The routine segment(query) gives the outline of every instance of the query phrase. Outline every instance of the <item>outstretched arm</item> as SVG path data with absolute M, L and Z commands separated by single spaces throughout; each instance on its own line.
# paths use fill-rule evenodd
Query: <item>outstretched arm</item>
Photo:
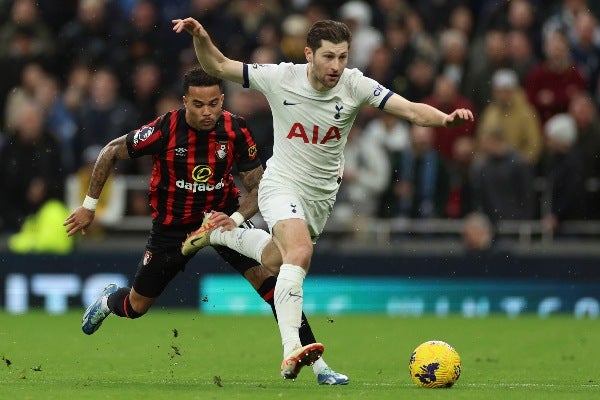
M 470 121 L 474 121 L 474 117 L 471 110 L 465 109 L 456 109 L 451 114 L 447 114 L 433 107 L 423 103 L 414 103 L 397 94 L 393 94 L 388 100 L 384 107 L 384 111 L 409 121 L 417 125 L 439 127 L 439 126 L 450 127 L 458 126 Z
M 67 227 L 67 235 L 72 236 L 80 230 L 85 236 L 87 227 L 91 224 L 94 218 L 95 205 L 85 204 L 89 201 L 94 202 L 100 197 L 103 188 L 108 178 L 114 169 L 117 160 L 129 158 L 126 142 L 126 134 L 112 141 L 103 148 L 98 157 L 94 166 L 86 198 L 84 204 L 76 209 L 65 221 L 62 225 Z
M 209 35 L 201 24 L 193 18 L 189 17 L 184 19 L 178 19 L 172 20 L 173 25 L 173 30 L 177 33 L 184 31 L 188 32 L 193 38 L 194 47 L 197 58 L 205 72 L 213 76 L 223 79 L 239 83 L 243 83 L 243 64 L 238 61 L 232 60 L 224 56 L 218 48 L 213 43 Z

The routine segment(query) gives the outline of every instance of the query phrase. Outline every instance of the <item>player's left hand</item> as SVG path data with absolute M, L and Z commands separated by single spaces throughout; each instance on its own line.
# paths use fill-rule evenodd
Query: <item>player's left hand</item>
M 217 227 L 221 227 L 221 232 L 231 230 L 237 227 L 237 225 L 233 219 L 232 219 L 226 214 L 222 212 L 215 211 L 211 211 L 211 214 L 209 218 L 211 222 L 217 226 Z
M 465 123 L 474 121 L 474 117 L 472 111 L 467 109 L 461 108 L 455 110 L 444 119 L 443 126 L 448 128 L 453 127 L 459 126 Z

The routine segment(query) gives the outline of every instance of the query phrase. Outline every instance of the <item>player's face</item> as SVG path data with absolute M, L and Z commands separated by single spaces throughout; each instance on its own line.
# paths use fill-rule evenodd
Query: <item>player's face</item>
M 208 87 L 190 86 L 187 94 L 183 96 L 183 102 L 186 109 L 186 122 L 193 128 L 199 130 L 212 130 L 216 124 L 221 115 L 224 96 L 218 85 Z
M 347 42 L 336 44 L 322 39 L 322 46 L 314 52 L 308 47 L 305 50 L 305 54 L 309 63 L 309 80 L 315 89 L 320 90 L 327 90 L 336 86 L 342 73 L 347 66 L 349 49 Z

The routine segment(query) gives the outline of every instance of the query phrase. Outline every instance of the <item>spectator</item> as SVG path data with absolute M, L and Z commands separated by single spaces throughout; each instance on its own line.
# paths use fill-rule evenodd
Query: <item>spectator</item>
M 562 0 L 556 12 L 546 19 L 542 27 L 542 36 L 545 37 L 552 32 L 559 30 L 564 32 L 571 41 L 573 41 L 575 36 L 575 28 L 577 16 L 582 12 L 586 12 L 590 10 L 592 5 L 593 6 L 597 7 L 597 4 L 589 4 L 588 0 Z M 593 34 L 595 43 L 600 44 L 600 27 L 596 27 Z M 594 1 L 591 3 L 598 3 Z
M 575 146 L 582 156 L 585 168 L 585 178 L 587 190 L 587 216 L 591 219 L 600 219 L 600 123 L 597 110 L 590 96 L 582 93 L 573 97 L 569 106 L 569 113 L 574 119 L 577 129 L 577 138 Z
M 283 61 L 288 62 L 305 62 L 304 47 L 305 49 L 306 43 L 305 38 L 309 28 L 308 20 L 304 15 L 298 14 L 292 14 L 285 18 L 282 23 L 282 35 L 280 45 L 280 51 L 283 56 Z
M 1 151 L 0 156 L 0 190 L 3 194 L 0 198 L 0 209 L 4 230 L 15 232 L 21 228 L 27 217 L 37 212 L 48 200 L 55 199 L 61 200 L 64 192 L 64 176 L 61 166 L 60 153 L 57 143 L 49 133 L 44 130 L 44 115 L 43 110 L 37 102 L 25 102 L 17 111 L 17 117 L 14 131 Z
M 383 143 L 371 140 L 364 135 L 361 126 L 356 123 L 349 132 L 347 145 L 344 150 L 345 163 L 344 164 L 343 179 L 338 196 L 338 205 L 334 210 L 332 217 L 346 226 L 349 231 L 354 232 L 363 237 L 368 232 L 362 228 L 371 224 L 376 214 L 379 199 L 390 180 L 391 170 L 389 157 Z
M 461 218 L 472 210 L 471 197 L 470 169 L 474 158 L 475 139 L 470 136 L 460 136 L 453 142 L 452 159 L 447 163 L 449 176 L 449 191 L 448 202 L 446 206 L 446 214 L 448 218 Z
M 444 31 L 440 35 L 440 39 L 441 61 L 438 70 L 440 73 L 449 77 L 455 82 L 460 92 L 464 93 L 465 77 L 468 72 L 468 38 L 462 31 L 455 29 L 449 29 Z
M 577 128 L 574 120 L 569 114 L 557 114 L 548 120 L 544 127 L 546 138 L 546 147 L 547 151 L 544 166 L 544 174 L 546 178 L 546 186 L 542 198 L 542 221 L 545 229 L 552 232 L 557 231 L 561 222 L 568 220 L 580 220 L 585 219 L 586 213 L 585 207 L 586 203 L 584 173 L 584 165 L 580 149 L 574 146 L 577 138 Z
M 492 246 L 494 234 L 493 227 L 488 217 L 484 214 L 480 212 L 473 212 L 466 215 L 463 221 L 462 233 L 462 239 L 465 249 L 469 253 L 475 253 L 488 251 Z
M 72 63 L 89 63 L 95 65 L 107 64 L 112 65 L 122 58 L 122 48 L 126 41 L 127 28 L 122 20 L 120 11 L 116 5 L 105 0 L 81 0 L 78 5 L 77 17 L 66 24 L 59 32 L 57 41 L 58 53 L 62 68 L 61 72 L 65 72 L 71 67 Z
M 66 106 L 70 112 L 76 113 L 84 101 L 84 99 L 88 97 L 92 78 L 92 70 L 90 65 L 83 63 L 74 63 L 69 69 L 67 75 L 63 98 Z
M 391 161 L 395 172 L 396 182 L 393 188 L 396 202 L 397 215 L 410 218 L 440 218 L 445 217 L 445 209 L 448 198 L 449 185 L 448 174 L 444 160 L 438 152 L 433 148 L 434 134 L 433 128 L 413 125 L 410 130 L 411 146 L 399 154 L 399 158 Z
M 544 45 L 545 59 L 536 66 L 526 78 L 525 87 L 529 101 L 537 110 L 543 123 L 556 114 L 566 112 L 570 98 L 578 92 L 585 90 L 587 86 L 585 79 L 579 70 L 572 62 L 566 37 L 564 33 L 559 31 L 553 31 L 545 38 Z
M 475 42 L 471 48 L 469 59 L 469 75 L 466 84 L 465 94 L 475 105 L 478 114 L 487 106 L 491 98 L 491 87 L 490 83 L 493 75 L 498 69 L 507 68 L 509 64 L 508 50 L 506 45 L 507 41 L 507 33 L 502 29 L 495 27 L 486 31 L 483 38 L 483 43 Z
M 474 107 L 470 101 L 459 93 L 457 82 L 453 80 L 450 76 L 440 75 L 436 79 L 433 94 L 424 100 L 424 102 L 447 113 L 457 108 L 462 108 L 473 109 Z M 475 122 L 468 122 L 458 127 L 448 128 L 443 130 L 438 128 L 434 128 L 434 149 L 448 161 L 452 159 L 452 152 L 454 143 L 460 136 L 473 136 L 475 132 Z
M 473 35 L 474 27 L 474 22 L 472 9 L 463 3 L 462 5 L 455 6 L 452 10 L 449 17 L 449 24 L 448 28 L 452 30 L 457 30 L 462 32 L 469 41 Z
M 352 34 L 352 42 L 350 48 L 352 54 L 352 58 L 348 65 L 348 68 L 358 68 L 362 70 L 366 69 L 374 49 L 383 44 L 383 35 L 380 31 L 371 26 L 372 12 L 370 5 L 364 1 L 358 0 L 351 0 L 342 5 L 339 10 L 339 14 L 341 21 L 347 24 Z
M 587 11 L 582 11 L 577 15 L 575 23 L 573 40 L 570 45 L 571 49 L 571 53 L 574 63 L 579 69 L 588 83 L 588 89 L 591 93 L 597 88 L 600 71 L 600 40 L 594 40 L 594 34 L 597 30 L 598 26 L 597 20 L 591 12 Z
M 45 128 L 54 138 L 57 142 L 60 149 L 61 163 L 63 173 L 68 174 L 75 171 L 76 158 L 75 157 L 75 139 L 77 131 L 77 127 L 73 113 L 67 107 L 64 100 L 58 80 L 53 76 L 47 75 L 39 82 L 35 94 L 35 98 L 41 105 L 45 111 L 45 118 L 44 122 Z
M 492 102 L 484 109 L 479 121 L 478 136 L 481 136 L 497 127 L 503 127 L 507 144 L 521 154 L 531 166 L 537 166 L 542 150 L 542 135 L 540 122 L 535 110 L 528 101 L 518 82 L 518 77 L 514 71 L 507 69 L 502 69 L 495 73 L 492 80 L 493 92 Z
M 391 52 L 392 58 L 392 63 L 391 68 L 395 77 L 390 88 L 397 92 L 401 92 L 407 85 L 407 78 L 404 77 L 406 73 L 408 65 L 413 59 L 415 55 L 415 51 L 410 44 L 408 31 L 403 21 L 391 21 L 386 25 L 384 33 L 386 48 Z
M 162 76 L 160 66 L 154 61 L 150 59 L 140 60 L 135 66 L 130 77 L 130 95 L 129 100 L 133 102 L 138 112 L 137 120 L 142 121 L 150 121 L 157 117 L 156 111 L 156 103 L 161 94 L 162 88 Z
M 0 31 L 0 57 L 5 57 L 12 53 L 13 49 L 9 48 L 12 42 L 12 38 L 20 32 L 28 31 L 31 36 L 33 51 L 46 57 L 50 57 L 54 55 L 54 43 L 51 32 L 49 28 L 41 17 L 38 7 L 37 2 L 33 0 L 15 0 L 11 6 L 10 20 L 4 23 Z
M 513 30 L 508 33 L 508 41 L 509 63 L 511 67 L 517 74 L 521 85 L 524 83 L 526 78 L 529 73 L 539 62 L 530 39 L 525 32 L 518 30 Z
M 90 94 L 78 111 L 77 116 L 79 131 L 76 142 L 77 153 L 80 157 L 85 149 L 93 145 L 102 145 L 124 133 L 133 130 L 137 125 L 137 113 L 133 105 L 119 96 L 119 83 L 116 75 L 109 68 L 103 67 L 96 70 L 91 79 Z M 80 159 L 77 165 L 81 166 Z
M 12 87 L 6 98 L 4 113 L 5 129 L 7 132 L 15 129 L 19 116 L 19 111 L 22 107 L 24 103 L 32 102 L 35 97 L 35 93 L 41 82 L 45 79 L 46 73 L 42 66 L 36 62 L 32 62 L 25 65 L 22 70 L 19 83 Z
M 407 75 L 408 79 L 403 88 L 399 87 L 400 94 L 407 98 L 413 99 L 414 101 L 421 102 L 423 101 L 432 94 L 435 80 L 436 66 L 436 62 L 431 58 L 418 54 L 411 60 L 411 61 L 407 68 Z
M 534 218 L 534 206 L 533 177 L 532 168 L 522 156 L 508 144 L 502 126 L 497 126 L 480 134 L 479 139 L 482 155 L 480 159 L 475 161 L 473 165 L 471 178 L 472 198 L 473 210 L 484 212 L 494 224 L 502 220 L 529 220 Z

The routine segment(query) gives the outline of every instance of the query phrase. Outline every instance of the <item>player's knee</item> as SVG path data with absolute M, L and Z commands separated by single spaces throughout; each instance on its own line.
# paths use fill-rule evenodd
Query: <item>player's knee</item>
M 308 266 L 312 257 L 313 253 L 313 247 L 312 243 L 308 243 L 304 244 L 299 244 L 289 251 L 288 256 L 288 261 L 296 265 L 304 266 Z

